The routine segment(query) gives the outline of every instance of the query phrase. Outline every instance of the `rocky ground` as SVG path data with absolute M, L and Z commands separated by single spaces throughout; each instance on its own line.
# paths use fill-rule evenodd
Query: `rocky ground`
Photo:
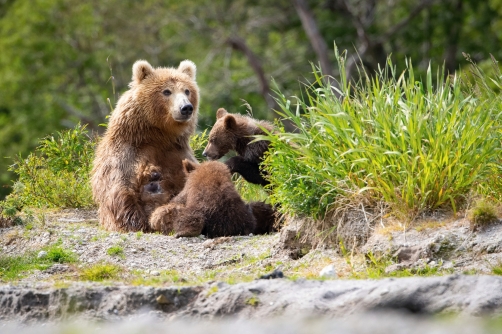
M 0 268 L 0 326 L 14 330 L 17 322 L 28 323 L 41 320 L 49 324 L 76 319 L 120 321 L 136 319 L 147 326 L 155 326 L 157 320 L 168 321 L 174 326 L 182 326 L 184 319 L 213 319 L 231 316 L 267 330 L 267 325 L 255 320 L 268 317 L 273 332 L 310 332 L 309 318 L 323 316 L 317 323 L 320 333 L 333 328 L 333 322 L 323 318 L 344 319 L 336 322 L 344 332 L 375 333 L 370 326 L 357 325 L 358 321 L 347 320 L 362 314 L 370 319 L 390 319 L 389 323 L 408 325 L 416 318 L 395 316 L 394 311 L 418 314 L 452 313 L 473 316 L 498 316 L 502 310 L 502 279 L 493 274 L 502 273 L 502 224 L 497 223 L 472 231 L 466 218 L 458 217 L 425 220 L 404 229 L 401 225 L 386 221 L 380 222 L 362 249 L 342 252 L 329 247 L 310 250 L 298 239 L 295 224 L 287 225 L 280 233 L 262 236 L 244 236 L 213 239 L 199 238 L 177 238 L 156 234 L 106 232 L 100 228 L 94 211 L 66 210 L 67 211 L 33 213 L 32 217 L 26 217 L 23 224 L 0 229 L 1 258 L 8 259 L 25 256 L 42 259 L 51 248 L 57 247 L 74 255 L 73 261 L 53 264 L 19 273 L 14 277 L 6 276 L 7 268 Z M 116 275 L 99 282 L 91 282 L 85 271 L 104 264 L 113 266 Z M 426 320 L 420 325 L 447 333 L 454 326 L 451 322 L 445 327 L 434 320 Z M 214 332 L 227 332 L 237 324 L 226 321 L 211 324 Z M 287 277 L 271 280 L 257 279 L 277 268 Z M 472 328 L 487 329 L 485 320 L 470 322 Z M 296 319 L 297 325 L 278 322 L 273 321 L 284 317 Z M 441 276 L 443 277 L 384 278 L 410 276 Z M 374 316 L 383 309 L 389 317 Z M 460 325 L 455 333 L 465 332 L 466 326 Z M 0 266 L 10 266 L 13 262 L 0 261 Z M 194 332 L 207 326 L 188 328 Z M 26 333 L 34 328 L 25 327 Z M 385 320 L 381 326 L 387 329 Z

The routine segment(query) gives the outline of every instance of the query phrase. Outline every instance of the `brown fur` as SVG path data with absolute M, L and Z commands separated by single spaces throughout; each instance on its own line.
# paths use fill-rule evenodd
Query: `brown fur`
M 256 220 L 256 225 L 255 229 L 254 234 L 264 234 L 278 231 L 278 227 L 276 223 L 277 213 L 271 205 L 260 201 L 252 202 L 248 204 L 251 209 Z
M 178 68 L 152 68 L 147 61 L 137 61 L 133 67 L 133 77 L 128 90 L 120 98 L 111 116 L 107 130 L 97 148 L 91 180 L 94 200 L 99 206 L 100 223 L 108 230 L 123 231 L 149 231 L 149 215 L 159 206 L 165 204 L 182 190 L 185 182 L 185 177 L 181 160 L 186 159 L 196 162 L 189 144 L 190 135 L 194 132 L 197 122 L 199 99 L 199 90 L 195 80 L 196 67 L 191 61 L 182 61 Z M 191 115 L 182 115 L 181 108 L 189 103 L 194 107 Z
M 215 160 L 220 158 L 231 150 L 237 151 L 238 156 L 230 158 L 226 163 L 229 167 L 232 173 L 240 173 L 248 182 L 265 185 L 269 183 L 263 177 L 259 167 L 264 157 L 264 153 L 268 150 L 269 141 L 261 140 L 250 143 L 255 139 L 253 135 L 265 135 L 264 128 L 268 131 L 273 131 L 273 125 L 268 122 L 251 118 L 252 117 L 236 114 L 229 114 L 225 109 L 219 108 L 216 115 L 217 119 L 209 135 L 209 140 L 203 154 L 211 160 Z
M 225 164 L 215 161 L 202 163 L 198 166 L 187 160 L 183 160 L 184 169 L 187 174 L 187 179 L 184 189 L 168 204 L 157 209 L 152 215 L 151 224 L 153 229 L 168 234 L 174 231 L 177 237 L 197 236 L 203 234 L 211 238 L 223 236 L 244 235 L 254 232 L 256 224 L 251 208 L 243 201 L 237 192 L 231 179 L 231 175 Z

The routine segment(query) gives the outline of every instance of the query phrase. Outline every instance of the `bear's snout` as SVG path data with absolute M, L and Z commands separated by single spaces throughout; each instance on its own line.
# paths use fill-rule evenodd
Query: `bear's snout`
M 193 105 L 191 104 L 186 104 L 181 107 L 180 110 L 181 115 L 185 116 L 189 116 L 192 115 L 193 111 Z
M 216 148 L 210 143 L 208 143 L 202 154 L 205 157 L 209 159 L 207 160 L 216 160 L 222 157 L 218 154 L 218 153 Z
M 155 194 L 162 193 L 162 189 L 159 183 L 160 182 L 150 182 L 150 183 L 144 186 L 144 190 L 149 193 Z
M 150 181 L 159 181 L 161 178 L 161 174 L 159 172 L 155 171 L 151 173 L 150 177 Z

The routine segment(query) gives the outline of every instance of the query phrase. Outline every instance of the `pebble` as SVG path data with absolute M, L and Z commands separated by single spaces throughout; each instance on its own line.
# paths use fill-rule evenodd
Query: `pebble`
M 155 276 L 160 276 L 160 272 L 156 270 L 152 270 L 151 272 L 150 270 L 150 275 Z
M 330 278 L 336 278 L 337 276 L 337 274 L 335 268 L 333 264 L 332 264 L 325 267 L 320 271 L 319 276 L 319 277 Z
M 136 253 L 138 251 L 134 248 L 132 248 L 131 251 L 132 253 Z
M 40 251 L 37 256 L 39 258 L 44 258 L 46 257 L 48 253 L 45 251 Z

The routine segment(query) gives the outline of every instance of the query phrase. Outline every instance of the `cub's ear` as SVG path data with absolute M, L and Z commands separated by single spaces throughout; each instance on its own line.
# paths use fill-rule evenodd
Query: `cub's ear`
M 226 129 L 236 129 L 237 127 L 237 122 L 234 116 L 230 114 L 227 114 L 224 119 L 224 124 Z
M 193 171 L 197 168 L 197 165 L 193 162 L 187 159 L 184 159 L 182 162 L 183 167 L 185 174 L 189 175 L 188 174 Z
M 223 108 L 219 108 L 216 113 L 216 119 L 220 119 L 222 117 L 228 114 L 228 112 Z
M 153 74 L 154 70 L 150 64 L 147 61 L 143 60 L 139 60 L 134 63 L 133 68 L 133 73 L 132 80 L 136 83 L 140 83 L 147 77 L 152 74 Z
M 188 75 L 191 79 L 195 80 L 196 78 L 196 66 L 192 61 L 188 60 L 185 60 L 181 62 L 178 68 L 178 70 Z

